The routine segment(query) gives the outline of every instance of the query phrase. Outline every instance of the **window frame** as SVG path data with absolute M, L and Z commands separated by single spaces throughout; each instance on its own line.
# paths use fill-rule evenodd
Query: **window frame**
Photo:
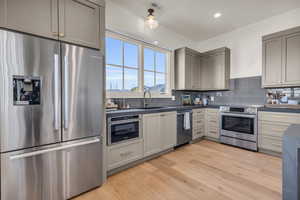
M 172 51 L 152 45 L 148 43 L 119 34 L 108 31 L 106 33 L 106 37 L 108 37 L 119 40 L 122 40 L 123 44 L 122 45 L 122 61 L 123 65 L 122 66 L 111 64 L 106 63 L 105 59 L 105 71 L 107 68 L 107 66 L 118 67 L 122 67 L 123 72 L 122 83 L 124 88 L 124 69 L 134 69 L 138 70 L 138 89 L 136 92 L 126 91 L 112 91 L 106 90 L 106 94 L 107 98 L 142 98 L 144 91 L 144 71 L 150 71 L 148 70 L 144 70 L 144 49 L 147 48 L 153 50 L 153 51 L 162 53 L 166 55 L 166 67 L 165 72 L 161 72 L 160 74 L 165 74 L 165 80 L 166 84 L 164 93 L 151 91 L 151 93 L 153 98 L 171 98 L 172 94 L 171 93 L 171 87 L 173 80 L 172 66 L 171 59 L 173 55 Z M 138 66 L 137 68 L 125 66 L 124 63 L 124 42 L 139 46 L 138 47 Z M 155 71 L 154 74 L 158 73 L 160 72 Z

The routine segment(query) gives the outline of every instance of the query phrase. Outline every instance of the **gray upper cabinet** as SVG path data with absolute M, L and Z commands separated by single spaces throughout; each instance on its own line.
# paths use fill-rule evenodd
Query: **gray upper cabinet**
M 201 66 L 200 70 L 201 78 L 201 90 L 225 90 L 229 89 L 230 71 L 230 50 L 227 48 L 221 48 L 215 50 L 204 53 L 203 54 L 201 60 Z
M 284 38 L 284 43 L 286 51 L 284 56 L 285 60 L 285 66 L 283 72 L 283 81 L 285 85 L 298 86 L 300 85 L 300 30 L 298 33 L 289 35 L 285 37 Z
M 300 27 L 295 28 L 280 32 L 269 35 L 263 37 L 263 76 L 262 83 L 263 87 L 271 88 L 274 87 L 291 87 L 300 86 Z
M 274 38 L 263 42 L 263 85 L 266 86 L 278 86 L 281 84 L 282 80 L 282 63 L 283 65 L 282 58 L 282 46 L 283 42 L 281 37 L 277 37 L 279 38 Z
M 58 39 L 58 4 L 57 0 L 20 0 L 0 0 L 0 26 L 5 28 L 37 35 L 47 37 L 47 38 Z
M 175 80 L 176 89 L 179 90 L 196 90 L 200 89 L 200 53 L 191 49 L 184 47 L 186 48 L 181 48 L 176 50 L 175 53 Z
M 44 37 L 63 41 L 88 47 L 99 49 L 103 47 L 104 41 L 100 39 L 104 37 L 105 31 L 104 6 L 104 2 L 101 0 L 28 0 L 24 1 L 16 0 L 0 0 L 0 27 L 36 35 Z
M 94 48 L 100 49 L 101 43 L 100 39 L 101 31 L 101 23 L 100 19 L 104 10 L 98 5 L 86 0 L 59 0 L 60 4 L 59 5 L 59 32 L 60 32 L 59 36 L 60 40 Z

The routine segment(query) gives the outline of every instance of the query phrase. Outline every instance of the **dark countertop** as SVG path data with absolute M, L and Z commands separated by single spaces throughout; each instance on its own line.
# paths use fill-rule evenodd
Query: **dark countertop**
M 286 108 L 274 108 L 266 107 L 262 107 L 258 109 L 260 110 L 258 111 L 273 112 L 278 112 L 293 113 L 300 113 L 300 109 Z
M 106 113 L 107 117 L 120 116 L 129 115 L 140 114 L 144 114 L 157 113 L 164 112 L 177 111 L 189 109 L 193 109 L 210 108 L 217 108 L 217 109 L 222 105 L 210 105 L 206 106 L 200 105 L 193 105 L 189 106 L 163 106 L 162 108 L 152 109 L 146 109 L 134 108 L 122 110 L 108 111 Z M 276 108 L 264 107 L 260 107 L 262 108 L 258 108 L 258 111 L 271 112 L 275 112 L 294 113 L 299 113 L 300 115 L 300 109 L 284 108 Z
M 200 105 L 192 105 L 190 106 L 163 106 L 162 108 L 152 109 L 141 109 L 137 108 L 137 109 L 134 108 L 122 110 L 108 111 L 106 113 L 107 117 L 123 116 L 125 115 L 144 114 L 157 113 L 164 112 L 177 111 L 191 109 L 211 108 L 217 108 L 217 109 L 221 106 L 219 105 L 210 105 L 206 106 Z

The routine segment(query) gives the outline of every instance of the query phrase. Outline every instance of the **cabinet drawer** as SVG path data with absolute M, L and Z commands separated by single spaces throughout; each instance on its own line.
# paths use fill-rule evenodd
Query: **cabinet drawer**
M 218 130 L 210 129 L 211 130 L 207 130 L 207 136 L 214 138 L 219 138 L 219 131 Z
M 193 109 L 193 115 L 204 115 L 205 111 L 204 109 Z
M 116 168 L 121 166 L 139 159 L 143 157 L 143 142 L 141 141 L 136 141 L 128 144 L 122 144 L 114 146 L 109 147 L 108 152 L 109 150 L 108 156 L 108 160 L 109 170 Z
M 196 139 L 200 137 L 204 136 L 204 129 L 199 129 L 197 130 L 193 130 L 193 139 Z
M 285 131 L 286 131 L 290 124 L 280 123 L 274 123 L 265 121 L 261 121 L 260 123 L 259 121 L 259 127 L 260 133 L 261 135 L 277 137 L 282 138 L 283 135 Z
M 219 113 L 219 109 L 206 109 L 206 112 L 209 113 L 214 114 L 218 114 Z
M 282 152 L 282 140 L 275 137 L 265 136 L 260 136 L 259 141 L 259 147 L 265 149 L 265 150 L 269 150 L 277 152 Z
M 299 124 L 300 124 L 300 114 L 290 113 L 271 112 L 259 112 L 259 120 L 262 121 L 280 122 L 281 123 Z

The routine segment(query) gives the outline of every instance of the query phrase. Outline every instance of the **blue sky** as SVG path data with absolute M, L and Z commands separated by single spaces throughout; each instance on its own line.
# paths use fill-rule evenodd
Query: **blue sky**
M 123 65 L 123 44 L 124 46 L 124 65 L 129 67 L 132 69 L 124 68 L 124 89 L 127 90 L 138 87 L 138 57 L 139 47 L 136 45 L 124 42 L 123 41 L 107 37 L 106 40 L 106 56 L 107 72 L 106 76 L 107 82 L 107 89 L 122 90 L 123 86 L 123 68 L 112 66 L 115 65 Z M 166 59 L 166 55 L 162 53 L 151 50 L 153 49 L 144 48 L 144 69 L 164 73 L 165 71 Z M 153 87 L 156 77 L 156 85 L 161 84 L 165 84 L 165 74 L 162 74 L 151 72 L 144 71 L 144 78 L 145 86 L 149 87 Z

